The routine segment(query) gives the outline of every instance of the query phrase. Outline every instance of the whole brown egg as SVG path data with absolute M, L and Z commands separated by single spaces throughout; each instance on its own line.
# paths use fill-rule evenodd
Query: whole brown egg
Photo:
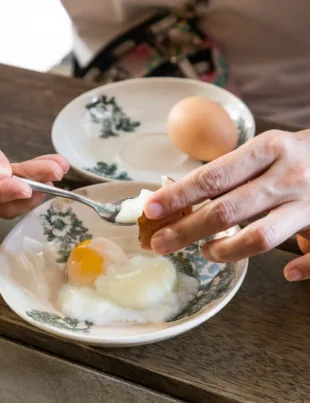
M 167 123 L 169 136 L 177 148 L 195 159 L 203 161 L 211 161 L 231 151 L 237 146 L 238 140 L 238 133 L 236 125 L 227 112 L 221 105 L 206 97 L 193 96 L 181 100 L 172 108 L 169 114 Z

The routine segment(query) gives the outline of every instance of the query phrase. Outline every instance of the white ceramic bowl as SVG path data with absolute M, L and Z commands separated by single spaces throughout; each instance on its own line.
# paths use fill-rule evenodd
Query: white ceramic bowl
M 217 313 L 230 301 L 241 285 L 247 270 L 248 260 L 246 259 L 233 264 L 216 264 L 204 260 L 199 253 L 201 243 L 195 244 L 170 257 L 177 265 L 178 270 L 196 277 L 200 282 L 200 289 L 196 297 L 181 314 L 169 322 L 157 324 L 114 324 L 107 326 L 97 326 L 87 322 L 80 322 L 64 316 L 57 306 L 56 299 L 59 289 L 66 280 L 66 276 L 62 268 L 71 249 L 78 243 L 86 238 L 102 236 L 114 240 L 128 253 L 142 253 L 137 237 L 138 233 L 137 227 L 124 227 L 111 225 L 104 222 L 89 208 L 79 203 L 57 198 L 42 205 L 27 215 L 10 233 L 3 242 L 0 257 L 0 281 L 1 293 L 5 301 L 21 318 L 45 331 L 61 337 L 85 343 L 102 346 L 125 346 L 146 344 L 170 338 L 185 332 L 199 325 Z M 142 188 L 156 190 L 156 185 L 131 182 L 127 183 L 109 183 L 90 186 L 79 191 L 95 200 L 106 202 L 136 196 Z M 37 265 L 29 265 L 29 259 L 34 259 L 32 251 L 43 251 L 47 242 L 54 242 L 56 254 L 37 258 Z M 52 259 L 54 265 L 45 267 L 46 259 Z M 240 230 L 236 227 L 223 235 Z M 56 260 L 60 262 L 57 269 L 54 264 Z
M 169 176 L 177 180 L 201 165 L 200 161 L 195 160 L 180 152 L 171 141 L 167 133 L 166 123 L 170 109 L 181 99 L 191 96 L 204 96 L 220 103 L 228 112 L 237 125 L 239 134 L 239 146 L 255 135 L 255 126 L 254 119 L 250 111 L 242 101 L 231 93 L 219 87 L 199 81 L 179 78 L 142 78 L 123 81 L 99 87 L 83 94 L 72 101 L 60 112 L 55 121 L 52 130 L 52 140 L 56 151 L 66 157 L 74 169 L 83 176 L 94 182 L 111 181 L 146 181 L 159 184 L 163 175 Z

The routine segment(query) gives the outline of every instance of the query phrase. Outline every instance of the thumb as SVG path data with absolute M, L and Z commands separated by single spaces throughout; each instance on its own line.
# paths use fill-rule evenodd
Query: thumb
M 299 257 L 293 260 L 287 264 L 284 270 L 284 275 L 287 280 L 291 282 L 295 281 L 299 281 L 303 280 L 310 279 L 310 253 L 307 254 Z
M 8 160 L 2 151 L 0 149 L 0 180 L 5 179 L 11 177 L 12 173 L 11 165 L 10 164 Z

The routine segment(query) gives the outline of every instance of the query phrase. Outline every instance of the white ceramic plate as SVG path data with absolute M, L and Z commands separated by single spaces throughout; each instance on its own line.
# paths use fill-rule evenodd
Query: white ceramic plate
M 146 78 L 129 80 L 102 86 L 81 95 L 68 104 L 60 113 L 54 123 L 52 130 L 52 140 L 56 151 L 66 157 L 74 169 L 93 182 L 108 181 L 146 181 L 159 184 L 163 175 L 169 176 L 177 180 L 201 165 L 200 161 L 195 160 L 182 153 L 172 144 L 167 133 L 166 124 L 168 114 L 170 110 L 180 99 L 190 96 L 206 96 L 222 104 L 237 124 L 239 132 L 239 145 L 253 137 L 255 133 L 255 124 L 252 114 L 243 102 L 231 93 L 216 86 L 198 81 L 180 78 Z
M 138 240 L 137 227 L 124 227 L 110 225 L 99 219 L 95 212 L 82 204 L 58 198 L 47 202 L 30 213 L 11 231 L 2 244 L 0 256 L 0 280 L 1 294 L 11 309 L 27 322 L 57 336 L 90 344 L 104 346 L 125 346 L 145 344 L 170 338 L 192 329 L 217 313 L 231 300 L 239 288 L 245 276 L 248 263 L 247 259 L 231 264 L 219 264 L 206 261 L 199 254 L 201 243 L 195 244 L 170 257 L 179 270 L 199 279 L 200 287 L 197 296 L 179 315 L 169 322 L 157 324 L 112 324 L 108 326 L 97 326 L 87 322 L 79 322 L 62 314 L 57 305 L 57 295 L 62 284 L 66 282 L 66 275 L 63 269 L 68 254 L 75 245 L 86 238 L 102 236 L 114 240 L 128 253 L 150 253 L 141 250 Z M 93 199 L 106 202 L 136 196 L 143 187 L 156 191 L 156 185 L 130 182 L 122 184 L 118 183 L 111 183 L 95 185 L 85 188 L 80 191 Z M 55 246 L 55 254 L 41 253 L 49 242 Z M 221 235 L 231 234 L 240 229 L 236 227 Z M 37 257 L 33 257 L 33 251 L 41 252 Z M 37 263 L 34 267 L 30 262 L 35 258 Z M 54 266 L 56 261 L 60 262 L 59 267 Z

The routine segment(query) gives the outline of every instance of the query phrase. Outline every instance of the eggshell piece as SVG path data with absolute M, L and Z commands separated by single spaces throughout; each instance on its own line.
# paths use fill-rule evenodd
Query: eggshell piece
M 160 229 L 175 222 L 192 213 L 192 207 L 187 207 L 183 209 L 183 210 L 172 215 L 161 219 L 155 220 L 149 219 L 143 211 L 142 215 L 138 218 L 139 234 L 139 240 L 142 248 L 146 250 L 151 250 L 151 239 L 154 234 Z M 175 182 L 174 180 L 168 177 L 163 182 L 162 187 L 166 187 Z
M 310 241 L 305 238 L 302 236 L 298 234 L 297 235 L 297 242 L 300 249 L 303 254 L 305 254 L 310 253 Z
M 192 212 L 192 207 L 188 207 L 170 216 L 157 220 L 152 220 L 147 217 L 143 211 L 142 216 L 138 219 L 139 231 L 139 240 L 143 249 L 147 250 L 151 250 L 151 239 L 154 234 L 160 229 L 177 221 L 188 215 Z

